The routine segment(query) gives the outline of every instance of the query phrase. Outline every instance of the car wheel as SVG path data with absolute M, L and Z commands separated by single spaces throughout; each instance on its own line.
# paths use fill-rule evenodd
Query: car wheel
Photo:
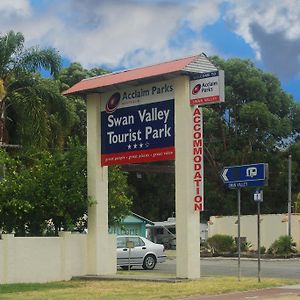
M 154 255 L 147 255 L 144 260 L 143 265 L 143 269 L 150 270 L 154 269 L 154 268 L 156 264 L 156 259 Z

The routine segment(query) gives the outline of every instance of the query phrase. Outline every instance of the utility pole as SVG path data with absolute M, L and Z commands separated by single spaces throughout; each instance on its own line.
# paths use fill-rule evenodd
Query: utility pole
M 288 236 L 292 237 L 291 236 L 291 180 L 291 173 L 292 159 L 292 155 L 289 155 L 288 160 Z

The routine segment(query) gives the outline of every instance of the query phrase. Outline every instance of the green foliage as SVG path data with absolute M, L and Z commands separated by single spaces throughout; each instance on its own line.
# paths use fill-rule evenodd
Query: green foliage
M 90 202 L 87 196 L 86 145 L 86 105 L 84 99 L 77 97 L 63 97 L 61 92 L 82 79 L 107 73 L 107 71 L 97 68 L 87 70 L 77 63 L 73 63 L 67 68 L 60 71 L 61 59 L 57 51 L 51 48 L 43 49 L 36 47 L 25 49 L 24 44 L 24 36 L 20 33 L 10 32 L 0 37 L 0 79 L 4 89 L 1 93 L 0 106 L 0 142 L 22 145 L 22 154 L 17 157 L 7 155 L 4 151 L 0 153 L 5 177 L 0 183 L 0 226 L 7 232 L 15 231 L 19 235 L 34 235 L 56 232 L 62 228 L 67 229 L 73 229 L 75 225 L 82 230 L 86 221 L 84 215 Z M 118 167 L 111 167 L 109 171 L 109 224 L 118 223 L 129 211 L 131 200 L 128 196 L 127 178 Z M 38 73 L 41 69 L 48 70 L 54 78 L 44 79 Z
M 83 98 L 76 96 L 63 97 L 60 93 L 84 78 L 105 74 L 107 71 L 97 68 L 89 70 L 85 69 L 78 63 L 73 63 L 67 68 L 60 71 L 60 57 L 54 49 L 24 48 L 24 35 L 12 31 L 0 37 L 0 80 L 3 80 L 5 91 L 0 108 L 1 116 L 5 118 L 0 120 L 0 141 L 22 145 L 23 149 L 28 152 L 17 159 L 6 158 L 7 178 L 11 182 L 3 187 L 0 208 L 0 224 L 5 219 L 9 231 L 18 223 L 19 232 L 34 231 L 33 226 L 41 227 L 36 231 L 42 231 L 44 219 L 50 214 L 57 226 L 71 227 L 77 216 L 84 212 L 87 201 L 85 178 L 86 174 L 84 153 L 74 154 L 72 149 L 64 152 L 69 136 L 78 137 L 78 147 L 86 144 L 86 104 Z M 290 152 L 293 156 L 293 195 L 299 194 L 300 170 L 299 140 L 300 114 L 300 104 L 294 102 L 291 96 L 283 91 L 277 78 L 256 68 L 249 60 L 234 59 L 224 60 L 214 56 L 213 62 L 225 71 L 226 89 L 226 103 L 204 108 L 205 188 L 205 212 L 201 214 L 201 219 L 207 219 L 211 215 L 230 215 L 236 213 L 236 195 L 231 191 L 224 189 L 219 175 L 224 165 L 264 162 L 269 163 L 270 174 L 269 185 L 264 190 L 263 213 L 278 213 L 286 210 L 286 205 L 282 199 L 286 197 L 287 173 L 287 157 Z M 109 222 L 119 222 L 120 218 L 127 213 L 132 201 L 134 211 L 152 220 L 166 220 L 175 210 L 175 176 L 165 173 L 139 173 L 133 172 L 128 175 L 129 189 L 126 177 L 119 168 L 109 168 Z M 243 213 L 252 213 L 257 210 L 254 201 L 244 201 L 242 209 Z M 67 175 L 67 164 L 72 165 L 71 174 L 77 167 L 82 170 L 80 179 Z M 37 72 L 42 68 L 49 70 L 55 79 L 43 79 Z M 62 186 L 70 188 L 78 179 L 78 192 L 75 187 L 71 188 L 70 197 L 59 188 Z M 252 192 L 244 188 L 242 198 L 252 198 Z M 78 212 L 67 203 L 75 204 L 80 199 L 84 202 L 78 206 Z M 160 162 L 156 164 L 163 169 L 171 162 Z M 38 225 L 34 225 L 28 218 L 35 218 Z M 49 209 L 49 201 L 55 204 Z M 38 195 L 31 194 L 35 188 Z M 52 194 L 47 185 L 54 189 Z M 284 152 L 285 146 L 290 146 L 288 150 Z M 40 187 L 45 183 L 44 192 Z M 41 201 L 37 196 L 46 198 Z M 37 211 L 35 216 L 31 211 Z
M 245 242 L 247 241 L 241 243 L 241 250 L 242 252 L 246 252 L 250 250 L 253 246 L 251 242 Z
M 59 79 L 61 83 L 61 90 L 65 90 L 82 80 L 91 77 L 93 77 L 109 73 L 110 72 L 100 68 L 94 68 L 90 70 L 84 69 L 81 64 L 77 62 L 72 62 L 68 67 L 61 70 L 59 75 Z
M 265 254 L 267 249 L 266 248 L 265 246 L 261 246 L 260 248 L 260 252 L 261 254 Z
M 287 257 L 291 255 L 292 254 L 297 252 L 296 247 L 295 248 L 296 244 L 295 241 L 294 243 L 292 237 L 291 237 L 287 235 L 283 235 L 285 236 L 281 236 L 276 240 L 274 241 L 268 250 L 268 254 L 278 255 Z
M 217 234 L 207 239 L 207 240 L 208 245 L 214 250 L 212 251 L 216 253 L 227 252 L 233 252 L 235 248 L 235 243 L 233 237 L 228 235 Z
M 119 166 L 113 166 L 109 168 L 109 202 L 108 219 L 109 225 L 120 224 L 121 220 L 130 213 L 130 209 L 132 204 L 132 200 L 129 196 L 129 189 L 127 183 L 127 177 L 121 170 Z
M 175 178 L 174 174 L 163 173 L 157 172 L 158 173 L 148 172 L 131 172 L 128 177 L 128 181 L 133 200 L 134 213 L 135 212 L 151 220 L 167 220 L 167 218 L 172 216 L 175 211 Z M 166 166 L 170 165 L 170 162 L 151 163 L 156 166 L 161 170 L 166 169 Z
M 75 228 L 86 212 L 89 204 L 91 204 L 87 195 L 86 149 L 75 141 L 68 143 L 68 151 L 52 153 L 46 152 L 29 152 L 25 155 L 16 159 L 9 157 L 6 152 L 0 151 L 0 165 L 5 167 L 5 176 L 0 183 L 0 228 L 7 232 L 15 231 L 17 235 L 28 235 L 57 234 L 60 229 L 71 230 Z M 126 177 L 117 166 L 109 169 L 109 224 L 111 225 L 119 222 L 124 216 L 128 214 L 131 204 L 131 200 L 127 195 L 127 188 Z M 84 224 L 80 224 L 79 230 L 84 230 Z
M 82 80 L 86 78 L 97 76 L 105 74 L 109 72 L 100 68 L 95 68 L 88 70 L 83 68 L 80 63 L 74 62 L 67 67 L 61 70 L 58 77 L 58 81 L 60 88 L 61 93 L 66 90 L 75 84 Z M 86 144 L 86 104 L 84 98 L 80 96 L 74 95 L 70 95 L 68 98 L 70 103 L 72 103 L 75 113 L 77 117 L 74 122 L 71 129 L 70 136 L 77 136 L 82 144 Z
M 204 118 L 205 188 L 206 208 L 201 218 L 207 219 L 211 215 L 227 215 L 236 214 L 236 194 L 224 188 L 219 175 L 224 166 L 263 162 L 269 164 L 269 173 L 270 177 L 268 186 L 264 188 L 264 197 L 267 201 L 262 204 L 262 213 L 279 213 L 286 210 L 286 204 L 281 200 L 286 197 L 287 173 L 287 163 L 288 151 L 283 151 L 288 146 L 294 144 L 300 129 L 299 123 L 300 117 L 299 104 L 294 102 L 291 96 L 283 91 L 277 78 L 273 75 L 256 68 L 253 63 L 248 60 L 234 59 L 223 60 L 213 56 L 212 61 L 218 66 L 225 71 L 225 103 L 204 108 Z M 300 158 L 293 158 L 293 194 L 297 193 L 300 180 Z M 242 214 L 251 214 L 256 212 L 256 206 L 254 201 L 245 201 L 242 205 Z M 252 199 L 251 191 L 244 188 L 242 198 Z
M 48 147 L 62 147 L 68 134 L 76 118 L 74 105 L 61 95 L 58 82 L 51 79 L 43 79 L 38 73 L 41 69 L 48 70 L 55 79 L 58 75 L 61 65 L 61 59 L 57 51 L 52 48 L 40 49 L 37 47 L 26 49 L 24 46 L 24 36 L 19 32 L 11 31 L 0 37 L 0 80 L 3 81 L 4 91 L 0 100 L 0 141 L 7 143 L 12 143 L 21 145 L 25 148 L 31 147 L 37 149 L 45 149 Z
M 75 105 L 66 98 L 61 95 L 56 82 L 36 76 L 35 78 L 27 77 L 12 83 L 12 89 L 7 96 L 7 102 L 10 106 L 6 109 L 10 118 L 7 123 L 7 127 L 10 138 L 10 143 L 21 144 L 23 148 L 45 149 L 49 148 L 64 148 L 66 139 L 70 132 L 78 117 L 75 111 Z M 16 91 L 20 84 L 22 87 L 22 93 Z M 34 85 L 34 91 L 32 88 Z
M 2 151 L 1 155 L 6 156 L 6 170 L 4 179 L 0 183 L 0 212 L 1 226 L 5 231 L 10 232 L 14 230 L 16 234 L 23 235 L 27 234 L 34 235 L 41 235 L 46 229 L 46 221 L 51 219 L 54 225 L 56 233 L 60 228 L 69 229 L 86 210 L 88 205 L 88 200 L 86 192 L 86 163 L 84 154 L 85 150 L 77 146 L 70 146 L 69 152 L 51 154 L 48 152 L 32 152 L 18 159 L 8 158 Z
M 61 59 L 57 51 L 52 48 L 43 49 L 41 50 L 36 47 L 25 49 L 24 44 L 25 40 L 23 34 L 19 32 L 9 31 L 8 33 L 0 37 L 0 78 L 6 80 L 10 77 L 17 75 L 21 75 L 23 73 L 32 73 L 38 70 L 43 68 L 50 71 L 51 75 L 57 76 L 59 70 L 61 66 Z

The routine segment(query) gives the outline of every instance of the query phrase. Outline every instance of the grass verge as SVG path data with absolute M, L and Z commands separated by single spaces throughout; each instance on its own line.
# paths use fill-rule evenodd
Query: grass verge
M 239 283 L 235 277 L 211 277 L 198 280 L 174 283 L 145 282 L 129 281 L 75 281 L 40 284 L 24 284 L 0 285 L 0 299 L 3 300 L 48 300 L 52 299 L 59 300 L 73 300 L 77 299 L 84 300 L 140 300 L 173 299 L 196 295 L 220 294 L 237 291 L 241 291 L 300 283 L 294 280 L 272 279 L 263 279 L 261 283 L 258 283 L 256 278 L 242 278 Z

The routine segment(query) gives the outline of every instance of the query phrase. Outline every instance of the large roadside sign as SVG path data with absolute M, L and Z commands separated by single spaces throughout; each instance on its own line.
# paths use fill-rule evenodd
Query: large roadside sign
M 140 86 L 104 94 L 101 100 L 101 165 L 104 166 L 165 160 L 171 160 L 175 159 L 174 139 L 174 93 L 172 81 L 165 81 L 148 85 Z
M 221 175 L 222 180 L 227 187 L 232 189 L 239 188 L 248 187 L 253 187 L 266 185 L 268 177 L 268 165 L 264 163 L 253 164 L 236 166 L 228 166 L 223 168 Z

